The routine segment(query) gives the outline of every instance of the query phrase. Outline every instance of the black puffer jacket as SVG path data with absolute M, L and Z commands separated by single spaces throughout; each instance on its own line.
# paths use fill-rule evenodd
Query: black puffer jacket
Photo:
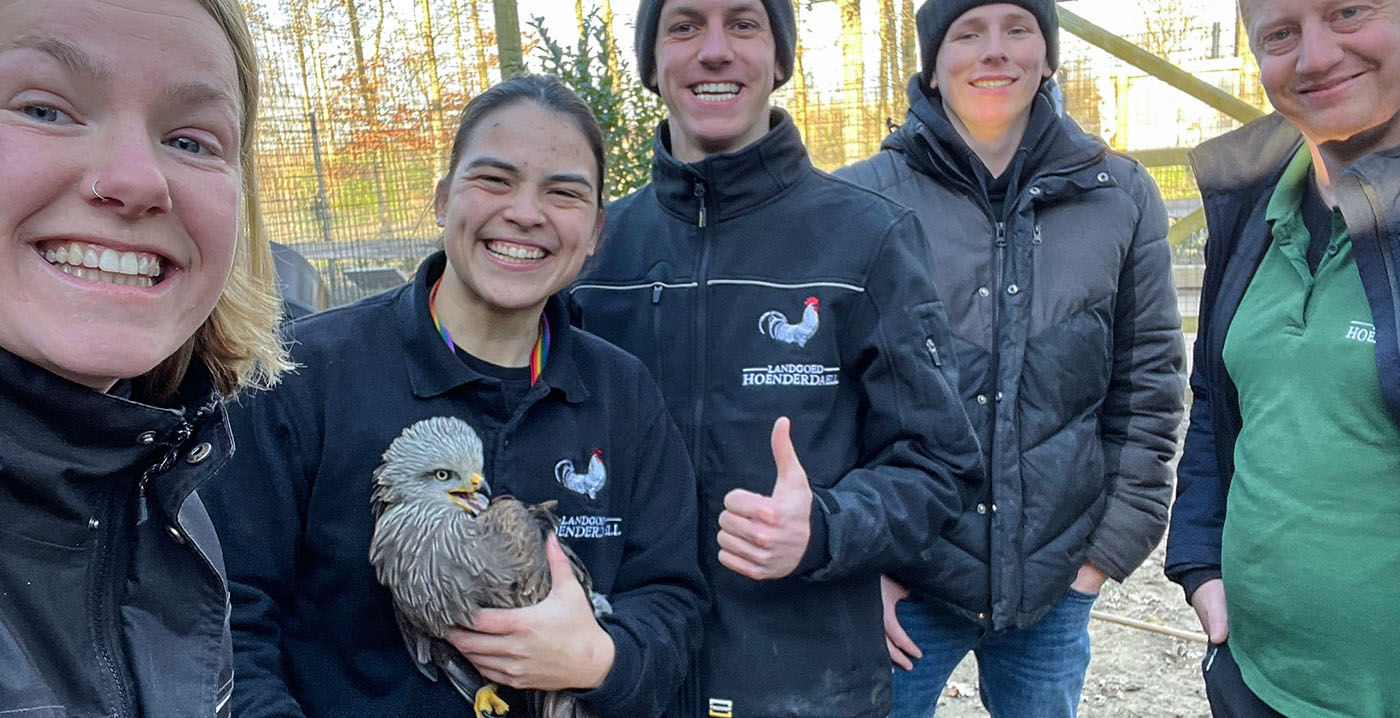
M 232 682 L 231 649 L 222 555 L 208 515 L 193 490 L 214 473 L 232 451 L 232 440 L 218 399 L 205 372 L 195 372 L 167 409 L 81 388 L 0 349 L 0 537 L 0 714 L 37 718 L 178 718 L 228 716 Z M 138 496 L 145 475 L 144 501 Z
M 652 183 L 610 206 L 602 253 L 571 292 L 582 326 L 641 357 L 656 378 L 694 460 L 699 484 L 704 569 L 715 591 L 702 648 L 701 699 L 691 715 L 882 717 L 890 710 L 890 670 L 882 632 L 878 575 L 894 566 L 927 558 L 927 549 L 977 489 L 978 450 L 956 392 L 946 315 L 933 287 L 928 253 L 914 214 L 871 192 L 813 169 L 792 120 L 776 111 L 769 133 L 745 149 L 683 165 L 665 148 L 666 124 L 661 127 L 652 166 Z M 725 494 L 736 487 L 769 494 L 776 474 L 769 439 L 773 420 L 791 416 L 793 443 L 814 489 L 812 539 L 796 574 L 780 581 L 752 581 L 718 565 L 716 535 Z
M 911 109 L 906 124 L 889 137 L 877 156 L 837 172 L 916 210 L 935 258 L 935 281 L 949 309 L 963 401 L 981 442 L 991 480 L 986 492 L 962 515 L 929 564 L 897 574 L 915 590 L 995 629 L 1029 626 L 1060 601 L 1086 558 L 1116 580 L 1125 579 L 1147 556 L 1163 535 L 1171 486 L 1170 460 L 1174 453 L 1184 394 L 1184 358 L 1163 201 L 1142 165 L 1112 152 L 1056 112 L 1044 88 L 1036 97 L 1026 139 L 1008 171 L 1013 179 L 1000 217 L 992 209 L 980 182 L 969 170 L 977 160 L 915 77 L 909 86 Z

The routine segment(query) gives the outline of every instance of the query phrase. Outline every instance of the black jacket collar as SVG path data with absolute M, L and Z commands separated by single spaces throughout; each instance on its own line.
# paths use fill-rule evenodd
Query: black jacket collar
M 446 268 L 446 254 L 438 250 L 420 265 L 410 286 L 397 294 L 395 311 L 398 318 L 399 337 L 406 349 L 407 370 L 415 395 L 424 398 L 440 395 L 479 379 L 481 375 L 468 368 L 447 346 L 434 324 L 428 306 L 432 287 Z M 540 382 L 549 388 L 562 390 L 567 401 L 577 403 L 589 397 L 573 356 L 574 329 L 570 326 L 566 303 L 557 295 L 550 297 L 545 306 L 545 313 L 551 333 L 548 357 Z
M 68 381 L 6 351 L 0 349 L 0 445 L 0 470 L 12 476 L 26 476 L 41 482 L 82 483 L 122 476 L 134 482 L 148 470 L 164 464 L 163 471 L 153 471 L 148 490 L 167 515 L 175 518 L 184 499 L 225 461 L 232 451 L 232 437 L 210 374 L 201 362 L 195 361 L 169 407 L 153 406 L 111 394 L 102 393 Z M 174 467 L 184 451 L 198 441 L 210 442 L 209 460 L 197 462 L 193 470 L 164 475 L 164 471 Z M 59 491 L 56 484 L 45 491 Z
M 671 154 L 669 148 L 669 121 L 660 124 L 655 140 L 652 167 L 652 183 L 660 204 L 671 213 L 693 220 L 702 201 L 710 222 L 745 214 L 756 207 L 768 202 L 805 178 L 811 165 L 797 128 L 786 112 L 773 108 L 770 117 L 770 130 L 759 140 L 735 152 L 708 156 L 695 163 L 682 163 Z

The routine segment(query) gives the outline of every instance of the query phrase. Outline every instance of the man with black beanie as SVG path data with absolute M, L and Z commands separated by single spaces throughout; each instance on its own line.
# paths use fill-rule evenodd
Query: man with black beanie
M 920 215 L 935 262 L 935 282 L 948 303 L 962 398 L 978 434 L 988 479 L 981 493 L 919 563 L 899 568 L 885 582 L 887 640 L 895 671 L 893 718 L 928 718 L 950 674 L 969 651 L 977 656 L 982 702 L 995 718 L 1070 718 L 1076 714 L 1090 657 L 1088 626 L 1091 608 L 1105 579 L 1122 580 L 1142 563 L 1162 537 L 1184 391 L 1182 347 L 1163 200 L 1142 165 L 1110 150 L 1057 111 L 1050 80 L 1058 60 L 1058 24 L 1052 0 L 927 0 L 916 14 L 923 67 L 910 81 L 908 118 L 873 157 L 837 173 L 906 205 Z
M 657 130 L 650 184 L 611 205 L 599 253 L 571 292 L 577 323 L 640 357 L 657 380 L 694 461 L 700 490 L 701 564 L 714 594 L 695 675 L 672 711 L 674 716 L 884 718 L 891 707 L 889 664 L 882 637 L 879 575 L 915 561 L 959 513 L 981 483 L 977 446 L 957 393 L 946 315 L 933 287 L 931 260 L 917 221 L 908 209 L 814 169 L 790 116 L 770 106 L 770 93 L 792 75 L 796 30 L 791 0 L 643 0 L 638 11 L 637 44 L 642 81 L 665 100 L 669 117 Z

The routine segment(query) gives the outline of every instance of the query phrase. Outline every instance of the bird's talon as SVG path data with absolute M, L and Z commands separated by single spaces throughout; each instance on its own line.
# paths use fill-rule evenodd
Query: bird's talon
M 509 711 L 509 704 L 497 695 L 498 687 L 494 684 L 488 684 L 477 691 L 475 695 L 474 708 L 476 718 L 483 718 L 505 716 Z

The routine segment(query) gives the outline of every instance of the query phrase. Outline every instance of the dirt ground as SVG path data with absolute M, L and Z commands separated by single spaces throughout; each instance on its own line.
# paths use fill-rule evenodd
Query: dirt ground
M 1092 655 L 1079 712 L 1080 718 L 1207 718 L 1209 714 L 1199 668 L 1205 645 L 1095 619 L 1090 624 Z M 1095 607 L 1099 611 L 1183 630 L 1200 630 L 1195 614 L 1183 600 L 1180 589 L 1161 574 L 1165 542 L 1123 585 L 1107 583 Z M 988 716 L 978 697 L 975 662 L 970 655 L 955 671 L 939 702 L 937 718 L 972 718 Z

